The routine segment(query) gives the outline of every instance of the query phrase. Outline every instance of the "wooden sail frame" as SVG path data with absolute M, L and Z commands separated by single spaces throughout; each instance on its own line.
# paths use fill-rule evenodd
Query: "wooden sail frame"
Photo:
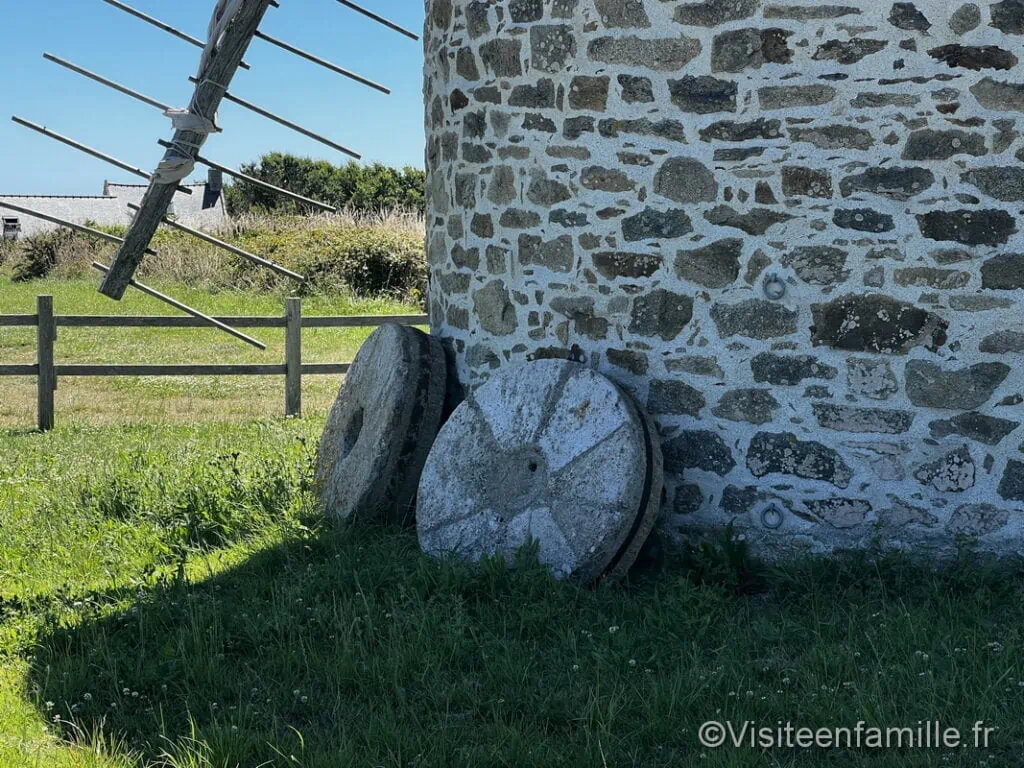
M 251 68 L 243 59 L 253 39 L 261 39 L 286 51 L 388 95 L 390 89 L 298 47 L 263 33 L 259 28 L 269 8 L 280 8 L 278 0 L 242 0 L 234 7 L 221 0 L 217 6 L 219 12 L 235 11 L 231 19 L 216 19 L 218 40 L 206 43 L 118 0 L 103 0 L 110 5 L 191 44 L 204 48 L 199 75 L 190 79 L 196 86 L 187 112 L 212 126 L 222 101 L 228 100 L 359 160 L 358 153 L 234 95 L 228 89 L 239 68 Z M 160 172 L 153 174 L 28 120 L 15 116 L 13 122 L 149 181 L 149 186 L 139 206 L 131 206 L 136 213 L 123 239 L 33 210 L 24 212 L 89 235 L 120 244 L 111 266 L 93 264 L 104 276 L 99 292 L 118 301 L 130 285 L 262 350 L 264 344 L 134 280 L 134 276 L 145 255 L 154 253 L 149 247 L 160 224 L 173 226 L 257 264 L 301 281 L 303 277 L 259 256 L 245 252 L 206 233 L 183 226 L 166 216 L 176 192 L 193 192 Z M 172 141 L 159 141 L 165 149 L 164 163 L 179 163 L 188 168 L 198 162 L 313 208 L 335 212 L 334 207 L 259 180 L 202 157 L 200 151 L 209 133 L 200 129 L 177 129 Z M 170 106 L 46 52 L 43 57 L 59 65 L 163 111 L 170 112 Z M 341 4 L 390 29 L 417 41 L 420 36 L 350 0 L 337 0 Z

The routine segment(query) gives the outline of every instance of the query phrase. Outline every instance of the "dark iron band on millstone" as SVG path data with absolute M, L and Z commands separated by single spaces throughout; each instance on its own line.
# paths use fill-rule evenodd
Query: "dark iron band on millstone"
M 648 418 L 635 398 L 628 396 L 640 420 L 647 449 L 647 460 L 644 490 L 635 520 L 626 538 L 601 577 L 601 580 L 617 581 L 625 576 L 633 566 L 653 528 L 660 511 L 660 501 L 663 485 L 663 480 L 659 465 L 661 464 L 660 447 L 655 441 Z
M 410 522 L 413 501 L 425 458 L 440 425 L 447 378 L 444 354 L 440 342 L 413 328 L 387 324 L 374 331 L 361 348 L 328 418 L 317 456 L 316 485 L 327 511 L 340 517 L 403 524 Z
M 414 328 L 406 327 L 406 332 L 415 336 L 419 346 L 419 381 L 415 403 L 410 419 L 410 423 L 389 494 L 392 501 L 390 508 L 392 512 L 391 522 L 404 526 L 412 525 L 415 520 L 415 498 L 423 465 L 442 422 L 444 401 L 447 391 L 447 365 L 444 350 L 440 340 Z M 403 467 L 411 467 L 414 471 L 401 472 Z

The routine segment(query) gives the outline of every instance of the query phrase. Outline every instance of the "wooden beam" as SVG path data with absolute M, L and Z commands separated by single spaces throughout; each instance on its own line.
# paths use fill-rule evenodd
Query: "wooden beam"
M 221 248 L 250 262 L 269 269 L 279 274 L 301 282 L 306 282 L 304 277 L 273 262 L 245 251 L 208 234 L 179 223 L 165 216 L 162 223 L 210 244 Z M 141 209 L 136 205 L 128 202 L 127 207 L 137 213 Z
M 39 369 L 39 365 L 0 365 L 0 376 L 37 376 Z
M 337 212 L 337 208 L 335 207 L 276 186 L 228 167 L 206 158 L 201 155 L 196 155 L 196 161 L 209 167 L 242 181 L 297 201 L 332 213 Z M 166 148 L 171 148 L 171 143 L 161 139 L 157 143 Z
M 190 105 L 192 113 L 211 118 L 215 115 L 272 0 L 245 0 L 225 31 L 219 48 L 202 74 Z M 109 269 L 100 288 L 101 293 L 118 300 L 123 297 L 173 199 L 176 184 L 163 185 L 153 182 L 142 199 L 141 209 L 126 233 L 125 240 Z M 207 138 L 206 134 L 189 131 L 177 131 L 174 136 L 175 152 L 187 152 L 193 159 Z M 172 150 L 168 150 L 165 159 L 170 158 Z
M 266 345 L 244 334 L 225 324 L 165 295 L 130 278 L 129 285 L 152 297 L 204 321 L 208 325 L 215 327 L 261 350 L 266 350 Z M 105 274 L 109 274 L 109 268 L 97 262 L 93 262 L 93 267 Z
M 72 222 L 5 201 L 0 201 L 0 208 L 5 208 L 69 228 L 100 239 L 119 244 L 125 242 L 122 238 L 82 225 L 76 224 Z M 149 255 L 158 255 L 153 251 L 148 248 L 145 252 Z
M 207 327 L 211 324 L 206 320 L 191 316 L 131 316 L 109 315 L 61 315 L 56 318 L 57 326 L 80 328 L 198 328 Z M 280 317 L 219 316 L 214 319 L 233 328 L 284 328 L 284 319 Z
M 339 3 L 381 24 L 410 38 L 415 41 L 419 41 L 419 36 L 414 33 L 363 7 L 358 5 L 350 0 L 338 0 Z
M 269 119 L 341 152 L 357 160 L 361 159 L 361 155 L 333 141 L 311 131 L 287 119 L 270 112 L 252 103 L 226 92 L 223 96 L 225 100 L 236 104 L 265 118 Z M 197 83 L 197 78 L 190 77 L 190 82 Z
M 122 364 L 69 364 L 55 366 L 56 375 L 62 377 L 105 377 L 128 376 L 162 377 L 177 376 L 280 376 L 286 374 L 286 366 L 269 364 Z M 351 363 L 321 363 L 301 365 L 302 376 L 317 375 L 336 375 L 348 373 Z M 32 376 L 38 372 L 38 365 L 2 365 L 0 369 L 0 376 Z
M 391 90 L 386 87 L 322 58 L 281 40 L 257 31 L 256 37 L 281 49 L 298 56 L 361 84 L 388 95 L 392 94 Z
M 114 0 L 104 0 L 104 2 L 172 35 L 201 49 L 205 49 L 205 43 L 200 40 L 177 29 L 124 3 Z M 244 61 L 239 64 L 242 69 L 249 70 L 250 66 Z
M 55 319 L 57 325 L 62 327 L 101 328 L 121 327 L 128 328 L 198 328 L 210 326 L 208 320 L 193 317 L 173 316 L 72 315 L 58 315 Z M 384 315 L 380 316 L 350 316 L 344 317 L 322 316 L 302 316 L 302 328 L 349 328 L 374 327 L 386 323 L 394 323 L 404 325 L 425 326 L 430 323 L 427 315 Z M 286 324 L 284 317 L 252 316 L 218 316 L 211 318 L 235 328 L 283 328 Z M 35 315 L 0 316 L 0 327 L 15 326 L 34 326 L 38 323 Z
M 389 323 L 418 326 L 429 324 L 429 317 L 425 315 L 385 315 L 381 316 L 360 316 L 334 317 L 330 316 L 318 317 L 307 317 L 303 319 L 303 327 L 331 328 L 350 327 L 369 327 Z
M 13 327 L 36 326 L 38 322 L 38 315 L 0 315 L 0 327 Z
M 285 50 L 368 86 L 385 93 L 390 93 L 390 90 L 354 73 L 296 47 L 286 42 L 257 31 L 256 37 Z M 175 37 L 201 49 L 205 49 L 206 43 L 170 25 L 144 13 L 118 0 L 103 0 L 108 4 L 130 15 L 170 34 Z M 239 66 L 243 69 L 250 69 L 249 65 L 243 61 Z
M 150 174 L 140 168 L 132 166 L 113 157 L 53 131 L 45 127 L 13 115 L 11 120 L 17 124 L 30 129 L 91 156 L 104 161 L 122 170 L 140 177 L 148 181 L 152 178 Z M 177 191 L 190 195 L 194 194 L 192 189 L 179 185 Z
M 286 300 L 285 365 L 286 369 L 285 394 L 285 417 L 300 418 L 302 409 L 302 318 L 301 299 L 289 296 Z
M 281 375 L 285 374 L 285 365 L 241 364 L 237 365 L 223 364 L 201 365 L 161 365 L 157 364 L 135 365 L 114 365 L 77 364 L 56 366 L 58 376 L 81 377 L 143 376 L 224 376 L 228 375 L 249 376 Z
M 39 431 L 48 431 L 53 429 L 55 408 L 54 395 L 57 385 L 57 375 L 54 365 L 54 346 L 57 335 L 53 312 L 53 296 L 41 295 L 37 297 L 37 314 L 38 318 L 37 335 L 37 422 Z
M 170 110 L 170 106 L 100 75 L 49 54 L 44 54 L 45 58 L 101 84 L 116 90 L 141 102 L 165 111 Z M 342 146 L 256 105 L 226 93 L 225 98 L 254 113 L 279 123 L 330 147 L 338 150 L 356 159 L 361 159 L 360 155 Z M 161 145 L 167 148 L 173 147 L 173 143 L 161 141 Z M 192 76 L 189 81 L 196 85 L 199 81 Z M 202 162 L 196 156 L 197 162 Z
M 170 109 L 170 105 L 160 102 L 134 90 L 113 81 L 51 54 L 43 53 L 45 59 L 94 81 L 118 91 L 133 98 L 163 111 Z

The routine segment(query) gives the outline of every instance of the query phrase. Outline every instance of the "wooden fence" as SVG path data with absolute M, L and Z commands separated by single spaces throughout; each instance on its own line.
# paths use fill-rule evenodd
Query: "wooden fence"
M 295 417 L 301 416 L 302 392 L 302 377 L 308 375 L 334 375 L 346 373 L 350 363 L 302 364 L 302 328 L 374 327 L 387 323 L 410 325 L 427 325 L 427 315 L 339 316 L 303 317 L 301 299 L 286 298 L 284 315 L 279 317 L 241 316 L 215 318 L 238 328 L 285 328 L 285 359 L 282 364 L 114 365 L 77 364 L 60 366 L 55 362 L 54 345 L 59 327 L 84 328 L 190 328 L 211 326 L 197 318 L 182 316 L 120 316 L 54 315 L 52 295 L 37 296 L 37 313 L 32 315 L 0 315 L 0 327 L 37 327 L 37 363 L 33 365 L 0 365 L 0 376 L 36 376 L 38 392 L 37 421 L 39 430 L 53 429 L 55 412 L 54 395 L 59 377 L 161 376 L 285 376 L 285 415 Z

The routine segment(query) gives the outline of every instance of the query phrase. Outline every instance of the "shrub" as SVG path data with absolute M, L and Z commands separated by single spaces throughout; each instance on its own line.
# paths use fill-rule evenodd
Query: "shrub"
M 19 242 L 13 266 L 12 282 L 25 282 L 53 275 L 75 275 L 90 271 L 92 261 L 97 260 L 112 248 L 107 244 L 63 228 L 54 231 L 41 233 L 26 238 Z
M 424 255 L 422 238 L 382 230 L 360 229 L 336 232 L 320 249 L 308 251 L 298 264 L 299 271 L 307 277 L 308 285 L 315 290 L 326 290 L 343 285 L 361 295 L 387 295 L 420 299 L 427 294 L 427 268 Z
M 22 241 L 19 258 L 15 265 L 12 281 L 17 282 L 26 282 L 33 279 L 38 279 L 49 275 L 70 248 L 75 235 L 68 230 L 61 229 L 28 237 Z

